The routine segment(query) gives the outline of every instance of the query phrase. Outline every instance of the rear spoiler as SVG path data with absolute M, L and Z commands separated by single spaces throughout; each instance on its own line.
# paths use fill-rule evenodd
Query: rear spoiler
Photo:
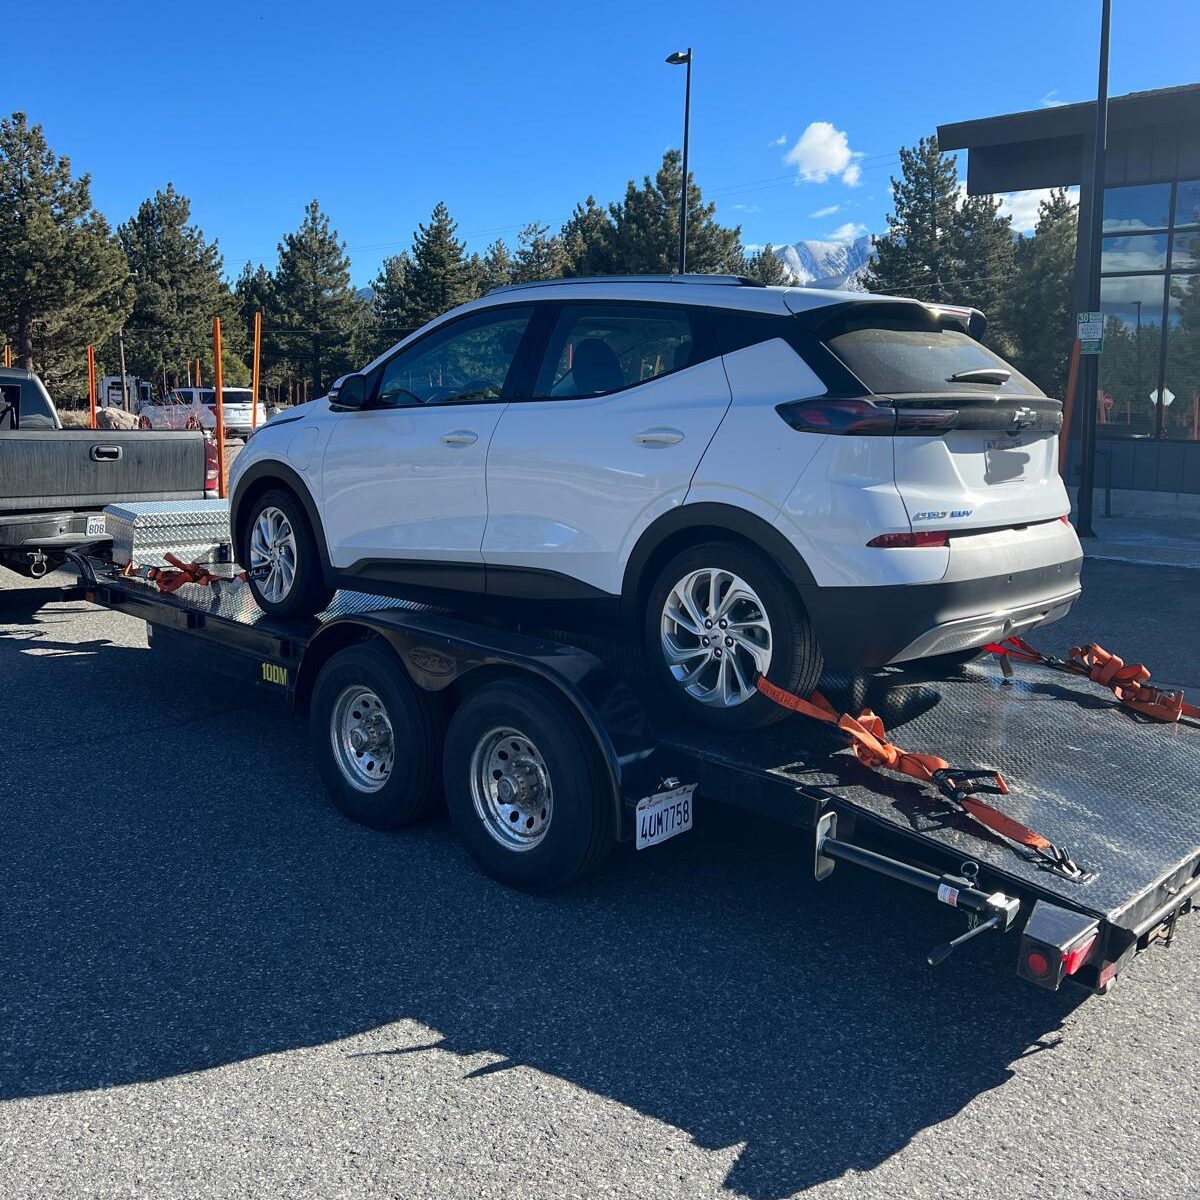
M 925 304 L 926 308 L 933 313 L 940 323 L 959 329 L 976 340 L 982 340 L 987 328 L 987 317 L 979 310 L 971 307 L 936 304 Z

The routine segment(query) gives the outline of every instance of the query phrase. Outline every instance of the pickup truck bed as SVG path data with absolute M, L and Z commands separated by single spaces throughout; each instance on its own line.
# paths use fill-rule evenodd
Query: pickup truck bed
M 97 537 L 88 531 L 88 516 L 97 517 L 108 504 L 118 502 L 203 499 L 209 465 L 204 433 L 198 431 L 88 430 L 62 428 L 48 395 L 32 371 L 0 369 L 3 403 L 0 407 L 0 563 L 37 575 L 59 562 L 64 551 Z

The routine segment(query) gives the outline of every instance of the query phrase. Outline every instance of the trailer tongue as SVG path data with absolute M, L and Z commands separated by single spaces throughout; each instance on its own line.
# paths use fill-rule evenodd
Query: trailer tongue
M 1200 816 L 1194 723 L 1152 723 L 1125 709 L 1086 678 L 1033 662 L 1010 678 L 994 657 L 934 677 L 891 671 L 823 680 L 824 693 L 839 712 L 873 711 L 896 742 L 956 764 L 953 789 L 871 768 L 852 753 L 840 728 L 795 718 L 750 734 L 719 736 L 655 707 L 653 727 L 647 715 L 640 656 L 627 647 L 469 621 L 419 605 L 340 593 L 325 614 L 306 622 L 272 619 L 256 607 L 224 552 L 198 567 L 157 557 L 122 571 L 107 552 L 72 556 L 82 581 L 70 594 L 147 620 L 154 650 L 270 688 L 298 707 L 312 706 L 317 761 L 338 731 L 321 726 L 322 680 L 340 670 L 338 687 L 423 711 L 423 746 L 392 744 L 397 714 L 375 714 L 367 732 L 343 713 L 350 765 L 386 736 L 388 758 L 422 779 L 443 768 L 412 757 L 443 752 L 433 739 L 446 731 L 445 780 L 456 822 L 485 869 L 507 883 L 544 889 L 594 867 L 614 838 L 649 847 L 691 828 L 710 800 L 745 809 L 811 832 L 813 876 L 827 880 L 838 862 L 890 876 L 965 914 L 965 932 L 929 951 L 934 966 L 968 940 L 1021 928 L 1016 970 L 1031 983 L 1054 990 L 1067 978 L 1101 992 L 1136 952 L 1173 936 L 1179 916 L 1194 907 L 1200 886 Z M 578 863 L 540 880 L 531 866 L 546 856 L 544 830 L 567 819 L 570 804 L 589 806 Z M 1003 822 L 989 827 L 965 806 L 967 768 L 1004 775 Z M 513 733 L 483 756 L 472 752 L 471 721 L 491 728 L 509 687 L 509 720 L 521 726 L 526 705 L 542 712 L 541 734 Z M 363 807 L 361 795 L 333 796 L 350 815 L 373 824 L 402 823 L 403 813 Z M 367 690 L 346 675 L 356 661 L 389 677 Z M 1012 836 L 1021 828 L 1060 850 L 1071 868 Z M 555 761 L 555 722 L 570 730 L 571 752 Z M 489 769 L 467 786 L 455 779 L 478 759 Z M 405 801 L 414 814 L 431 800 Z M 390 681 L 404 693 L 389 701 Z

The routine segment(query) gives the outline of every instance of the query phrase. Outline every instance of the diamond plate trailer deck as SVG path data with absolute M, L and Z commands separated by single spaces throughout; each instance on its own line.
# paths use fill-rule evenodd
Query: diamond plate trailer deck
M 285 693 L 290 702 L 303 706 L 315 675 L 312 646 L 373 633 L 391 642 L 418 686 L 436 691 L 468 670 L 505 664 L 540 673 L 568 695 L 605 750 L 621 815 L 621 834 L 629 837 L 636 799 L 674 780 L 699 783 L 698 795 L 814 832 L 818 879 L 840 858 L 899 878 L 964 909 L 970 923 L 1006 926 L 995 898 L 1020 902 L 1018 971 L 1036 983 L 1057 987 L 1062 974 L 1042 981 L 1025 968 L 1028 953 L 1097 938 L 1073 980 L 1101 991 L 1135 952 L 1170 936 L 1200 889 L 1200 730 L 1145 721 L 1122 710 L 1107 692 L 1079 679 L 1034 667 L 1023 667 L 1008 681 L 991 658 L 939 675 L 917 678 L 912 671 L 825 678 L 822 686 L 834 705 L 853 712 L 868 706 L 882 717 L 892 739 L 910 750 L 936 753 L 958 767 L 991 767 L 1003 772 L 1011 791 L 997 806 L 1068 850 L 1087 875 L 1077 881 L 1040 868 L 913 781 L 868 770 L 851 755 L 835 731 L 797 716 L 756 732 L 724 736 L 692 725 L 657 706 L 652 727 L 646 715 L 640 655 L 623 645 L 456 618 L 427 606 L 340 592 L 326 613 L 310 621 L 281 621 L 261 613 L 242 584 L 211 589 L 186 585 L 172 596 L 119 574 L 105 559 L 76 556 L 82 585 L 73 593 L 148 621 L 155 647 Z

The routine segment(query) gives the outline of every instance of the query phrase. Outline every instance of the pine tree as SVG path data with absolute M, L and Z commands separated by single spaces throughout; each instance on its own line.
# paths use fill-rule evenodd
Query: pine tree
M 985 342 L 1004 356 L 1010 356 L 1014 349 L 1009 323 L 1009 297 L 1014 284 L 1015 252 L 1011 218 L 999 214 L 999 202 L 989 196 L 965 197 L 960 208 L 954 236 L 955 269 L 958 277 L 956 284 L 958 301 L 980 309 L 989 318 Z
M 612 254 L 610 268 L 615 273 L 673 273 L 678 267 L 679 211 L 682 175 L 679 151 L 668 150 L 653 181 L 645 176 L 641 188 L 629 181 L 623 200 L 610 206 L 613 228 L 611 238 Z M 689 171 L 687 268 L 690 273 L 712 273 L 736 269 L 741 262 L 740 228 L 725 228 L 715 221 L 715 203 L 704 203 L 700 190 Z
M 495 288 L 509 284 L 513 281 L 513 258 L 506 244 L 498 238 L 488 248 L 481 261 L 481 291 L 485 293 Z
M 1033 237 L 1023 238 L 1017 247 L 1014 277 L 1009 304 L 1009 327 L 1015 350 L 1014 364 L 1048 394 L 1061 397 L 1065 392 L 1070 354 L 1074 338 L 1072 292 L 1074 276 L 1078 215 L 1065 190 L 1057 190 L 1039 205 L 1039 217 Z
M 737 269 L 738 273 L 748 276 L 767 286 L 785 286 L 792 282 L 791 273 L 775 253 L 773 246 L 769 243 L 755 252 L 743 256 L 743 260 Z
M 0 121 L 0 328 L 15 345 L 15 364 L 40 372 L 53 390 L 79 386 L 84 378 L 85 346 L 104 342 L 122 325 L 133 304 L 126 256 L 102 215 L 91 204 L 89 175 L 72 178 L 69 160 L 50 151 L 40 125 L 30 126 L 22 111 Z
M 373 344 L 377 354 L 404 336 L 411 328 L 407 318 L 409 304 L 407 287 L 412 264 L 408 252 L 404 251 L 384 259 L 379 272 L 373 280 L 371 286 L 374 294 L 372 302 Z
M 363 306 L 350 283 L 350 264 L 344 246 L 315 199 L 307 206 L 303 221 L 295 232 L 286 234 L 279 246 L 279 262 L 273 278 L 278 318 L 287 329 L 292 354 L 298 362 L 307 361 L 313 390 L 316 395 L 334 378 L 352 368 L 355 337 L 363 315 Z
M 408 323 L 415 327 L 424 323 L 471 298 L 472 288 L 462 243 L 455 236 L 457 227 L 444 203 L 439 202 L 433 211 L 428 225 L 418 225 L 411 252 L 411 268 L 407 274 L 408 305 L 405 316 Z
M 518 247 L 512 270 L 512 282 L 522 283 L 561 277 L 565 259 L 559 236 L 550 234 L 548 225 L 538 222 L 530 222 L 518 234 Z
M 921 139 L 915 148 L 901 148 L 901 177 L 890 180 L 895 211 L 887 217 L 889 233 L 873 241 L 876 257 L 862 279 L 867 291 L 910 296 L 935 303 L 960 301 L 958 261 L 960 223 L 956 164 L 952 158 L 941 153 L 935 136 Z
M 215 315 L 223 319 L 223 371 L 229 383 L 240 382 L 245 335 L 239 305 L 222 278 L 223 264 L 216 242 L 208 243 L 199 227 L 189 224 L 190 202 L 169 184 L 143 203 L 136 214 L 117 231 L 135 277 L 135 300 L 126 341 L 128 367 L 132 373 L 153 380 L 167 378 L 177 383 L 192 360 L 200 356 L 208 366 L 207 377 L 211 378 L 212 321 Z
M 589 195 L 584 204 L 577 204 L 571 216 L 563 226 L 560 234 L 564 255 L 563 275 L 576 277 L 612 274 L 612 242 L 614 227 L 610 214 Z

